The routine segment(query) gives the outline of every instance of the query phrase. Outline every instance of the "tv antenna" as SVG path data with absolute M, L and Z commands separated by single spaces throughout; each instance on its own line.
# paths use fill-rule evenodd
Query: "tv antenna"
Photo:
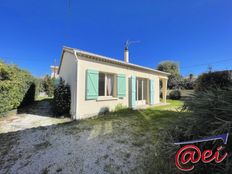
M 139 40 L 135 41 L 133 41 L 127 40 L 125 43 L 125 49 L 127 49 L 128 51 L 129 45 L 134 44 L 140 43 L 140 41 Z

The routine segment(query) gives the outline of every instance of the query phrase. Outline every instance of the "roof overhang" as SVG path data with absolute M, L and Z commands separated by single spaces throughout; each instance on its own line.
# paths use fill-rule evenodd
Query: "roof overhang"
M 81 50 L 73 48 L 67 47 L 64 46 L 62 52 L 60 64 L 58 73 L 59 73 L 62 62 L 64 52 L 68 51 L 66 52 L 72 53 L 76 56 L 80 56 L 85 57 L 91 59 L 100 60 L 98 61 L 106 62 L 119 65 L 128 67 L 136 69 L 138 69 L 150 72 L 157 73 L 161 75 L 168 76 L 171 74 L 166 72 L 161 71 L 146 67 L 130 63 L 129 63 L 112 58 L 96 54 Z

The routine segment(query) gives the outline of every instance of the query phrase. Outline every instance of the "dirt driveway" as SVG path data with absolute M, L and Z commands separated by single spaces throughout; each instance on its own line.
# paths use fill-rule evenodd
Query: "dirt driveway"
M 53 117 L 52 115 L 50 101 L 51 103 L 51 99 L 45 99 L 41 101 L 37 101 L 32 105 L 26 108 L 21 109 L 17 110 L 18 114 L 14 114 L 10 116 L 6 117 L 0 118 L 0 134 L 3 133 L 13 132 L 37 127 L 42 126 L 46 126 L 71 121 L 71 120 L 67 118 L 63 119 Z
M 68 174 L 71 173 L 103 174 L 112 173 L 154 173 L 156 166 L 154 160 L 156 153 L 154 137 L 156 133 L 165 124 L 174 117 L 174 111 L 155 111 L 151 110 L 120 113 L 92 119 L 83 120 L 79 122 L 75 121 L 71 122 L 67 119 L 59 119 L 48 117 L 49 113 L 46 109 L 48 105 L 47 101 L 38 103 L 35 108 L 31 107 L 27 113 L 22 113 L 5 122 L 0 122 L 1 129 L 0 140 L 0 173 L 15 174 L 60 173 Z M 40 115 L 35 115 L 33 111 L 41 110 Z M 10 129 L 12 132 L 5 131 Z

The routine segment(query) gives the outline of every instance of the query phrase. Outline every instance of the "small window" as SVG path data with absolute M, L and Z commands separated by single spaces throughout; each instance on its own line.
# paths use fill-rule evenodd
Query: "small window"
M 99 73 L 99 96 L 113 96 L 114 88 L 114 76 L 113 74 L 103 73 Z
M 99 96 L 104 96 L 105 94 L 105 74 L 101 73 L 99 73 Z

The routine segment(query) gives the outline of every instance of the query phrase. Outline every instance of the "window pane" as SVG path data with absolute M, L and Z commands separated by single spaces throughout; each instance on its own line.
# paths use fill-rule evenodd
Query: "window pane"
M 113 89 L 114 83 L 113 82 L 114 78 L 113 80 L 113 75 L 107 74 L 107 86 L 106 84 L 107 88 L 106 86 L 107 90 L 106 88 L 107 92 L 107 96 L 113 96 Z
M 105 94 L 105 74 L 101 73 L 99 73 L 99 96 L 104 96 Z
M 143 82 L 143 100 L 146 100 L 147 96 L 147 80 L 144 79 Z
M 138 100 L 142 100 L 142 80 L 140 78 L 138 81 Z

